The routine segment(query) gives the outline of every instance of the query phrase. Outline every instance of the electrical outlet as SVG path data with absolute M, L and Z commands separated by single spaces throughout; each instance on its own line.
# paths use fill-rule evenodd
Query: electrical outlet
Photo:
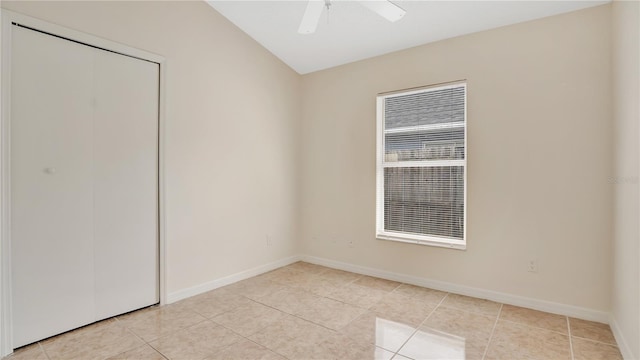
M 538 271 L 538 263 L 537 259 L 530 259 L 528 263 L 528 267 L 527 270 L 528 272 L 537 273 Z

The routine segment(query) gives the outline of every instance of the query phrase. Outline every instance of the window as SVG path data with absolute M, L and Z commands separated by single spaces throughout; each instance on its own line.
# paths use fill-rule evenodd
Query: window
M 377 129 L 377 238 L 422 244 L 464 249 L 466 245 L 465 229 L 466 177 L 466 82 L 396 93 L 379 95 L 377 99 Z

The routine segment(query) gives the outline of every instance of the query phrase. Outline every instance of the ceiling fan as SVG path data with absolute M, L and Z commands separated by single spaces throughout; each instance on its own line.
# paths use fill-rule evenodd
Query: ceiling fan
M 328 10 L 332 4 L 331 0 L 308 0 L 307 6 L 298 30 L 298 33 L 303 34 L 310 34 L 315 32 L 321 15 L 324 8 Z M 406 11 L 388 0 L 353 0 L 390 21 L 394 22 L 402 18 L 406 13 Z

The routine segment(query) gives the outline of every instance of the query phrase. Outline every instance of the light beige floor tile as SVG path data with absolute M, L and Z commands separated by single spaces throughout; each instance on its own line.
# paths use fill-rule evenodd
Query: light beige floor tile
M 336 279 L 329 277 L 315 276 L 317 277 L 310 277 L 304 281 L 299 284 L 299 288 L 317 295 L 325 297 L 338 290 L 351 282 L 344 280 Z
M 148 342 L 171 333 L 198 323 L 204 321 L 205 317 L 195 312 L 185 308 L 186 304 L 172 305 L 150 308 L 142 311 L 133 313 L 117 318 L 119 322 L 129 329 L 144 340 Z
M 387 293 L 379 302 L 372 306 L 371 306 L 369 310 L 373 311 L 383 318 L 416 327 L 422 323 L 435 307 L 435 304 L 424 302 L 418 299 L 395 293 Z
M 564 316 L 515 306 L 504 304 L 499 315 L 501 319 L 520 323 L 531 326 L 543 328 L 549 330 L 560 332 L 564 334 L 568 334 L 567 318 Z
M 259 298 L 273 293 L 286 287 L 286 285 L 280 284 L 262 277 L 254 277 L 227 286 L 223 288 L 232 292 L 246 297 L 255 300 Z
M 481 360 L 482 354 L 478 357 L 471 354 L 466 354 L 465 349 L 465 339 L 457 336 L 429 329 L 421 329 L 414 334 L 404 346 L 400 349 L 399 354 L 413 359 L 432 359 L 469 360 L 476 359 Z
M 442 303 L 442 306 L 454 308 L 467 311 L 481 313 L 489 315 L 498 315 L 501 305 L 502 304 L 495 302 L 483 299 L 454 294 L 448 294 Z
M 166 358 L 150 346 L 145 344 L 139 347 L 117 355 L 113 357 L 109 358 L 109 360 L 165 360 Z
M 496 316 L 482 314 L 464 311 L 452 308 L 439 307 L 430 316 L 423 325 L 424 326 L 463 337 L 468 338 L 476 337 L 487 340 L 494 326 L 496 320 Z
M 87 326 L 59 336 L 45 340 L 41 344 L 46 354 L 51 360 L 62 359 L 104 359 L 142 345 L 143 343 L 140 339 L 123 326 L 115 321 L 109 320 Z
M 6 360 L 48 360 L 48 359 L 41 346 L 37 343 L 31 345 L 20 348 L 14 351 L 11 355 L 4 358 Z
M 572 340 L 574 360 L 624 360 L 618 348 L 615 346 L 583 339 L 573 337 Z
M 341 330 L 340 333 L 354 340 L 364 344 L 376 345 L 377 347 L 392 351 L 392 356 L 412 335 L 416 329 L 414 327 L 388 320 L 380 317 L 374 312 L 368 311 L 354 320 Z
M 127 351 L 140 345 L 138 341 L 131 339 L 124 339 L 120 342 L 116 342 L 99 348 L 89 348 L 83 347 L 80 351 L 66 354 L 59 356 L 55 356 L 49 355 L 49 359 L 54 360 L 60 359 L 69 360 L 101 360 L 106 359 L 114 355 Z
M 556 360 L 571 359 L 569 340 L 568 336 L 556 332 L 515 323 L 499 320 L 497 324 L 487 350 L 485 360 L 523 359 L 534 360 L 538 359 L 543 360 L 553 359 Z
M 318 298 L 317 300 L 300 309 L 300 311 L 295 314 L 305 319 L 330 329 L 338 330 L 345 326 L 354 319 L 366 311 L 360 308 L 331 299 L 325 298 Z
M 186 299 L 176 303 L 184 308 L 197 313 L 206 318 L 211 318 L 241 306 L 250 304 L 252 302 L 249 298 L 224 290 L 215 290 Z
M 465 353 L 468 358 L 482 358 L 486 348 L 497 317 L 493 316 L 469 312 L 451 308 L 439 307 L 434 311 L 420 328 L 423 331 L 431 331 L 435 330 L 447 334 L 459 337 L 464 339 L 465 349 Z
M 318 327 L 302 334 L 293 341 L 285 341 L 278 343 L 272 343 L 273 347 L 272 350 L 289 359 L 325 359 L 326 355 L 319 345 L 326 339 L 331 338 L 335 331 L 327 329 L 323 327 Z
M 290 342 L 296 341 L 295 339 L 305 335 L 306 334 L 320 331 L 324 329 L 318 325 L 303 319 L 291 315 L 287 315 L 263 329 L 249 336 L 248 338 L 253 341 L 270 349 L 275 350 Z
M 269 272 L 261 276 L 261 277 L 278 283 L 293 287 L 300 287 L 311 277 L 319 276 L 308 272 L 304 271 L 297 270 L 286 267 Z
M 275 353 L 264 347 L 248 340 L 244 340 L 232 345 L 217 353 L 207 358 L 207 360 L 227 360 L 231 359 L 236 360 L 287 360 L 280 355 Z
M 285 345 L 276 351 L 289 359 L 307 359 L 311 360 L 318 359 L 350 359 L 357 360 L 374 358 L 376 351 L 375 347 L 370 345 L 364 345 L 333 331 L 326 330 L 309 334 Z
M 401 283 L 389 280 L 374 277 L 366 276 L 362 276 L 353 283 L 358 285 L 372 288 L 389 292 L 394 290 L 401 285 Z
M 352 305 L 367 309 L 382 299 L 388 292 L 386 291 L 358 285 L 354 283 L 352 283 L 341 287 L 326 296 L 328 297 Z
M 353 282 L 363 277 L 363 275 L 357 274 L 336 269 L 330 269 L 318 275 L 321 276 L 320 277 L 331 280 L 336 282 L 340 282 L 342 285 Z
M 213 301 L 227 305 L 229 310 L 233 308 L 249 304 L 251 301 L 250 299 L 227 288 L 225 287 L 204 293 L 197 296 L 195 298 L 205 299 Z
M 231 331 L 208 320 L 159 339 L 150 343 L 150 345 L 170 360 L 198 360 L 203 359 L 214 354 L 228 346 L 241 341 L 241 337 Z
M 433 303 L 437 305 L 448 294 L 445 292 L 417 286 L 406 284 L 402 284 L 394 290 L 394 292 L 403 295 L 419 299 L 422 301 Z
M 329 268 L 319 265 L 300 261 L 287 266 L 286 267 L 286 268 L 295 270 L 299 271 L 303 271 L 314 274 L 320 274 L 329 270 Z
M 213 318 L 212 320 L 217 323 L 226 327 L 243 336 L 249 336 L 261 330 L 284 317 L 284 313 L 280 311 L 258 303 L 254 303 L 240 307 L 228 312 Z
M 280 279 L 293 276 L 294 277 L 304 273 L 302 271 L 285 267 L 279 268 L 260 275 L 256 278 L 279 282 Z
M 223 303 L 211 300 L 203 299 L 194 300 L 189 299 L 189 306 L 192 311 L 206 318 L 211 318 L 226 312 L 234 308 L 227 303 Z
M 353 340 L 346 338 L 342 338 L 337 341 L 335 340 L 329 340 L 325 343 L 321 344 L 325 352 L 329 356 L 324 358 L 335 359 L 355 360 L 370 359 L 374 359 L 377 354 L 379 354 L 376 347 L 372 345 L 366 346 L 353 341 Z
M 574 336 L 606 343 L 616 345 L 615 339 L 609 325 L 601 323 L 589 321 L 573 318 L 569 318 L 569 322 L 571 329 L 571 335 Z
M 295 314 L 300 312 L 305 307 L 321 298 L 320 297 L 304 290 L 290 287 L 287 287 L 278 291 L 257 299 L 256 301 L 273 308 L 280 310 L 289 314 Z

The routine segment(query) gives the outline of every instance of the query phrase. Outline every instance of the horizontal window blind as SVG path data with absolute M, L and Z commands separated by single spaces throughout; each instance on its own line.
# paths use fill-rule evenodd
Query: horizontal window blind
M 407 239 L 464 242 L 465 179 L 466 93 L 466 83 L 447 86 L 391 95 L 381 96 L 382 106 L 378 115 L 382 146 L 378 174 L 382 177 L 378 182 L 378 234 Z

